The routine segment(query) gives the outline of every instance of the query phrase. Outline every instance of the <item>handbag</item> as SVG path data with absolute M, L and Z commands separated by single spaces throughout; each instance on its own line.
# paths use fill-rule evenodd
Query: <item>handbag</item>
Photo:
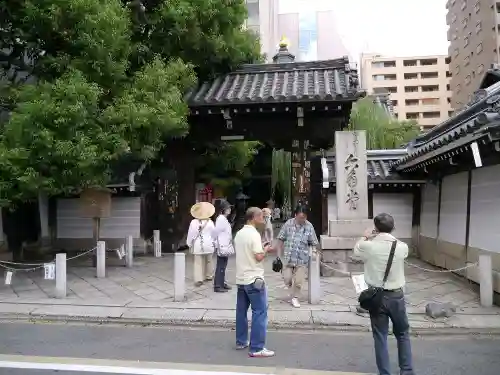
M 380 308 L 382 304 L 383 293 L 386 282 L 393 262 L 395 251 L 397 244 L 397 239 L 392 242 L 391 248 L 384 275 L 382 287 L 378 287 L 370 286 L 365 290 L 360 293 L 358 300 L 360 307 L 371 312 L 377 312 Z
M 221 247 L 219 240 L 219 239 L 217 236 L 216 243 L 217 255 L 223 257 L 228 257 L 234 254 L 235 252 L 233 242 L 230 240 L 228 245 Z
M 272 270 L 275 272 L 281 272 L 283 268 L 283 264 L 280 258 L 278 257 L 273 261 L 272 266 Z

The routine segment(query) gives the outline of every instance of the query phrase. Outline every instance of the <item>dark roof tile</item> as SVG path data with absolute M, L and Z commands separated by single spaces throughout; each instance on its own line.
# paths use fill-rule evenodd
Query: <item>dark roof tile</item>
M 365 93 L 358 90 L 358 78 L 356 70 L 350 70 L 347 58 L 341 59 L 303 63 L 291 63 L 248 65 L 239 70 L 220 77 L 211 82 L 205 82 L 186 97 L 190 107 L 227 104 L 269 103 L 278 102 L 355 100 Z

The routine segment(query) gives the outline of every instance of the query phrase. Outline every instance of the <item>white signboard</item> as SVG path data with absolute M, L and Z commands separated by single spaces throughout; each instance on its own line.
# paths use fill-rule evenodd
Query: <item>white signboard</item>
M 54 280 L 55 278 L 55 264 L 53 263 L 48 263 L 44 264 L 44 279 L 49 280 Z
M 11 271 L 7 271 L 5 275 L 5 283 L 6 285 L 10 285 L 12 280 L 13 272 Z
M 357 275 L 353 275 L 351 276 L 355 289 L 355 290 L 358 295 L 364 290 L 368 289 L 368 285 L 366 284 L 364 274 L 359 274 Z

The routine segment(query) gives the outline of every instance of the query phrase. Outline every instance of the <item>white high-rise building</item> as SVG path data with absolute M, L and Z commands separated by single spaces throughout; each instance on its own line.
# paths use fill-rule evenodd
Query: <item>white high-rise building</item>
M 273 57 L 277 51 L 277 48 L 280 38 L 278 31 L 279 0 L 246 0 L 248 12 L 248 18 L 246 24 L 247 28 L 255 31 L 260 36 L 262 51 L 267 57 L 267 61 L 271 62 Z

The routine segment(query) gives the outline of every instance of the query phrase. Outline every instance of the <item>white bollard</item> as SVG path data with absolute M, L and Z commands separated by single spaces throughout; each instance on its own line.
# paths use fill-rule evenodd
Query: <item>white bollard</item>
M 155 249 L 156 243 L 160 241 L 160 230 L 153 230 L 153 254 L 156 258 L 156 254 Z
M 161 247 L 161 241 L 155 241 L 153 245 L 154 249 L 154 257 L 160 257 L 162 256 Z
M 486 307 L 492 307 L 493 303 L 493 275 L 491 255 L 487 254 L 479 254 L 479 273 L 480 295 L 480 302 L 481 306 Z
M 309 304 L 319 304 L 321 299 L 321 294 L 320 271 L 320 255 L 315 251 L 313 251 L 310 257 L 309 267 L 308 288 L 308 300 Z
M 125 248 L 126 254 L 125 256 L 126 260 L 126 267 L 131 268 L 133 267 L 133 237 L 131 236 L 127 236 L 126 241 Z
M 67 295 L 67 262 L 65 253 L 57 253 L 56 256 L 55 272 L 56 274 L 56 292 L 55 294 L 56 298 L 65 298 Z
M 98 241 L 97 246 L 97 259 L 96 274 L 97 278 L 105 278 L 106 273 L 105 270 L 105 261 L 106 257 L 105 242 L 103 241 Z
M 184 253 L 176 253 L 174 256 L 174 302 L 180 302 L 184 301 L 185 297 L 185 292 L 186 288 L 185 283 L 186 259 Z

